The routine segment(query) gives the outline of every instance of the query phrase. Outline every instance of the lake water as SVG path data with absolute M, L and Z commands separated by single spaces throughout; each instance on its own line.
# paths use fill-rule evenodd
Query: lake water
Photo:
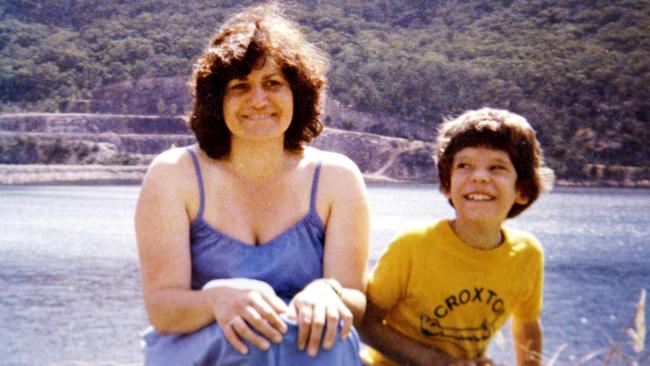
M 138 335 L 147 325 L 141 297 L 137 257 L 133 226 L 134 207 L 139 188 L 131 186 L 72 186 L 0 187 L 0 365 L 104 365 L 142 363 Z M 545 354 L 550 355 L 565 345 L 556 365 L 572 365 L 589 353 L 602 351 L 619 339 L 624 352 L 634 356 L 628 336 L 621 333 L 633 316 L 641 287 L 650 290 L 650 191 L 614 189 L 558 189 L 542 198 L 519 218 L 509 221 L 508 225 L 533 232 L 543 244 L 546 254 L 546 271 L 543 321 L 545 333 Z M 371 266 L 395 233 L 406 224 L 415 221 L 428 221 L 451 216 L 453 211 L 433 185 L 369 185 L 369 195 L 372 212 Z M 507 343 L 503 351 L 493 344 L 490 354 L 505 364 L 512 364 L 512 353 L 508 331 L 503 331 Z M 602 364 L 593 360 L 586 364 Z

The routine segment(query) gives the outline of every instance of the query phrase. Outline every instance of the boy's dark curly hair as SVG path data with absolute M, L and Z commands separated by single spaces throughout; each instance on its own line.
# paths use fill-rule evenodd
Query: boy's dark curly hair
M 533 203 L 539 196 L 541 192 L 551 190 L 554 178 L 553 171 L 544 165 L 542 149 L 536 137 L 536 133 L 524 117 L 505 110 L 483 108 L 479 110 L 468 111 L 453 119 L 444 121 L 440 126 L 436 140 L 436 150 L 434 158 L 437 164 L 438 173 L 440 182 L 440 190 L 444 193 L 448 193 L 451 188 L 451 176 L 452 166 L 455 154 L 465 148 L 472 147 L 485 147 L 503 151 L 508 154 L 515 168 L 517 175 L 516 189 L 528 199 L 526 204 L 515 203 L 508 214 L 508 219 L 517 216 Z

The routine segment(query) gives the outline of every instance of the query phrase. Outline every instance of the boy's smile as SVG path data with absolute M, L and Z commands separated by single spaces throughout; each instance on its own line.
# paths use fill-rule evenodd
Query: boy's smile
M 485 194 L 477 193 L 472 193 L 468 195 L 466 195 L 466 197 L 467 199 L 472 200 L 483 201 L 487 201 L 493 199 L 493 197 Z
M 506 218 L 514 203 L 526 204 L 527 198 L 521 195 L 516 187 L 517 179 L 517 174 L 509 156 L 505 151 L 483 147 L 467 147 L 456 153 L 452 162 L 450 191 L 444 194 L 451 200 L 455 208 L 457 225 L 467 224 L 499 227 Z

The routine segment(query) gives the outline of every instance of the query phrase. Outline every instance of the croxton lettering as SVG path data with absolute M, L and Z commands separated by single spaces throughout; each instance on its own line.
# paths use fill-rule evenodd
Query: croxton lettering
M 477 301 L 481 302 L 482 301 L 481 297 L 482 291 L 483 293 L 483 288 L 474 288 L 475 295 L 472 301 Z
M 473 288 L 473 293 L 468 289 L 462 289 L 456 294 L 451 295 L 446 298 L 443 304 L 440 304 L 434 308 L 433 312 L 437 319 L 443 319 L 457 307 L 477 302 L 487 304 L 493 312 L 499 314 L 505 311 L 505 303 L 494 290 L 486 289 L 479 287 Z M 484 296 L 484 291 L 488 293 Z

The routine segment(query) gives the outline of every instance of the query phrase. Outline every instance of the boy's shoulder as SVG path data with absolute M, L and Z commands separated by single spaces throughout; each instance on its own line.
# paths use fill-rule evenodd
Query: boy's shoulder
M 445 225 L 448 225 L 446 220 L 440 220 L 438 221 L 421 221 L 409 223 L 400 230 L 392 241 L 392 245 L 404 247 L 405 246 L 416 246 L 424 242 L 430 242 L 432 238 L 435 238 L 444 234 Z
M 531 253 L 535 253 L 543 256 L 543 249 L 540 243 L 537 239 L 532 233 L 522 230 L 507 227 L 503 227 L 503 230 L 506 236 L 506 240 L 512 248 L 514 250 L 518 252 Z

